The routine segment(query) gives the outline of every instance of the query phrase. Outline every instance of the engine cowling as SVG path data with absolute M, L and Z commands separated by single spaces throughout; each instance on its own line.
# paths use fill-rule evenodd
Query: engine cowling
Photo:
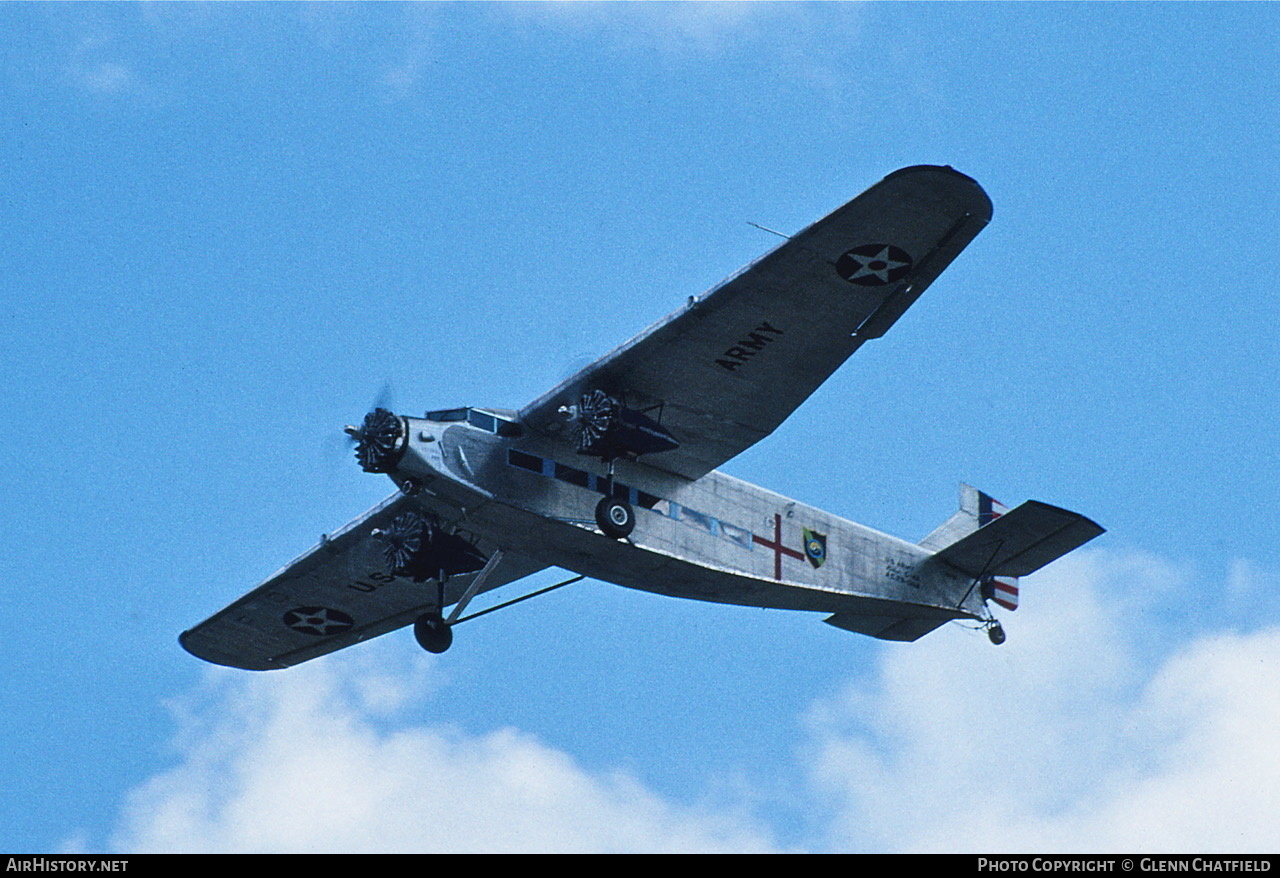
M 486 556 L 460 535 L 448 533 L 419 512 L 410 510 L 396 517 L 386 528 L 373 531 L 372 536 L 383 543 L 383 556 L 389 573 L 396 576 L 406 576 L 419 583 L 435 578 L 473 572 L 482 569 L 487 561 Z
M 582 395 L 573 417 L 578 430 L 578 453 L 611 460 L 621 457 L 635 457 L 677 449 L 680 445 L 672 434 L 651 418 L 641 412 L 625 407 L 620 401 L 599 389 Z
M 355 455 L 364 471 L 374 473 L 391 473 L 402 458 L 407 447 L 408 428 L 405 419 L 384 408 L 379 407 L 368 413 L 360 427 L 348 426 L 344 430 L 357 441 Z

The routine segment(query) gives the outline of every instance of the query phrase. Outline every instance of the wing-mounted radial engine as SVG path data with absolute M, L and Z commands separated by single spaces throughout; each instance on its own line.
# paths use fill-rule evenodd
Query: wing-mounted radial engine
M 396 517 L 387 528 L 374 530 L 371 535 L 383 542 L 383 554 L 389 573 L 410 578 L 417 582 L 424 582 L 429 579 L 445 579 L 450 576 L 478 571 L 486 565 L 487 557 L 461 536 L 447 532 L 419 512 L 411 510 Z
M 611 461 L 620 457 L 632 458 L 676 449 L 680 445 L 672 434 L 645 413 L 628 408 L 615 398 L 598 389 L 582 396 L 573 417 L 578 430 L 578 453 Z
M 644 412 L 631 409 L 601 389 L 582 394 L 578 405 L 561 409 L 573 420 L 578 433 L 578 453 L 601 458 L 608 466 L 608 490 L 595 509 L 596 522 L 603 533 L 615 539 L 627 537 L 635 527 L 634 512 L 625 496 L 613 496 L 613 464 L 617 458 L 635 459 L 643 455 L 673 450 L 679 447 L 679 442 L 672 434 Z
M 398 576 L 406 576 L 419 583 L 435 578 L 437 582 L 436 607 L 418 618 L 414 625 L 415 636 L 422 647 L 433 653 L 443 653 L 452 643 L 451 625 L 442 618 L 445 599 L 445 582 L 449 576 L 483 571 L 490 560 L 473 545 L 459 535 L 445 531 L 427 517 L 411 509 L 396 517 L 385 530 L 375 529 L 371 535 L 384 543 L 383 554 L 389 573 Z M 502 553 L 497 552 L 494 557 L 495 563 Z M 471 593 L 463 598 L 464 605 Z
M 349 424 L 344 431 L 357 442 L 356 457 L 364 471 L 374 473 L 389 473 L 395 469 L 407 448 L 408 429 L 405 419 L 384 408 L 378 407 L 366 415 L 360 428 Z

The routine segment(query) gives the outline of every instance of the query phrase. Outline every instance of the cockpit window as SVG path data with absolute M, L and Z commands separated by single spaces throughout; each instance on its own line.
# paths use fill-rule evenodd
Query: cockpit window
M 468 411 L 467 420 L 469 424 L 492 433 L 497 433 L 496 429 L 497 419 L 492 415 L 472 409 Z
M 451 409 L 429 411 L 425 414 L 428 420 L 440 422 L 465 422 L 472 426 L 503 437 L 513 438 L 522 436 L 524 432 L 520 424 L 474 408 L 457 408 Z

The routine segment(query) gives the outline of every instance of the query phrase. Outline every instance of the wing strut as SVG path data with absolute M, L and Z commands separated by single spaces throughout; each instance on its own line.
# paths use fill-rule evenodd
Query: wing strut
M 459 624 L 499 610 L 577 582 L 585 578 L 585 575 L 578 575 L 571 578 L 544 588 L 475 613 L 450 622 L 450 624 Z
M 420 616 L 414 624 L 414 634 L 419 644 L 430 653 L 442 653 L 449 649 L 453 640 L 452 629 L 456 624 L 503 608 L 585 578 L 581 575 L 469 616 L 460 617 L 462 610 L 481 589 L 483 582 L 498 566 L 502 559 L 502 550 L 496 550 L 485 566 L 474 579 L 455 606 L 447 620 L 442 617 L 438 610 L 432 610 Z
M 469 603 L 481 589 L 484 583 L 501 562 L 503 555 L 502 549 L 497 549 L 492 554 L 482 569 L 473 579 L 464 593 L 454 607 L 445 624 L 452 626 Z

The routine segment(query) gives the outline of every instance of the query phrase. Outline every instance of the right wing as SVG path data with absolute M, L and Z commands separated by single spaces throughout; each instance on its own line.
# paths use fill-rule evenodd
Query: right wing
M 283 669 L 377 636 L 414 622 L 419 615 L 436 605 L 436 582 L 417 583 L 406 577 L 387 574 L 382 543 L 369 536 L 375 528 L 386 528 L 400 514 L 420 507 L 399 491 L 277 572 L 251 592 L 180 636 L 180 644 L 193 655 L 213 663 L 251 670 Z M 484 584 L 486 591 L 537 572 L 545 566 L 507 551 Z M 457 601 L 478 572 L 451 576 L 447 581 L 445 606 Z M 498 548 L 481 540 L 476 547 L 488 557 Z
M 991 219 L 991 202 L 976 181 L 947 167 L 919 166 L 901 169 L 793 237 L 705 295 L 593 363 L 523 409 L 519 416 L 533 431 L 562 438 L 570 427 L 559 409 L 576 405 L 584 394 L 600 389 L 634 410 L 660 409 L 656 416 L 681 446 L 645 458 L 646 464 L 693 479 L 707 473 L 769 434 L 866 340 L 881 336 Z

